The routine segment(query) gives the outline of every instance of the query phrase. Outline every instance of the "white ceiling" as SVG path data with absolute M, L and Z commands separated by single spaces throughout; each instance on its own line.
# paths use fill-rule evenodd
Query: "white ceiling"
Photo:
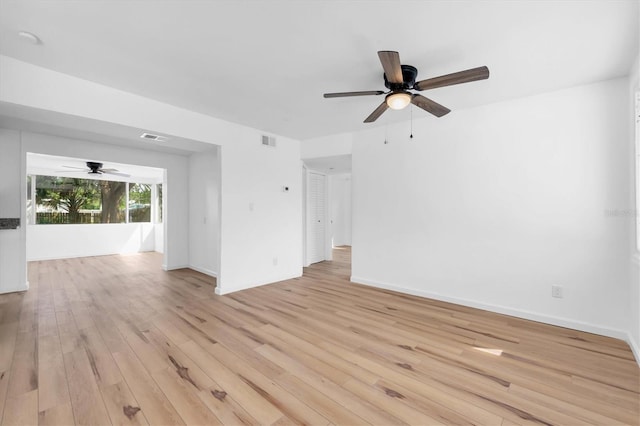
M 301 139 L 364 129 L 363 119 L 382 101 L 381 97 L 323 99 L 323 92 L 384 89 L 376 50 L 398 50 L 403 63 L 417 66 L 421 79 L 487 64 L 492 74 L 489 80 L 423 92 L 453 110 L 476 105 L 626 75 L 638 53 L 639 0 L 547 1 L 336 1 L 288 0 L 146 1 L 0 0 L 0 53 L 17 59 L 269 132 Z M 408 119 L 409 111 L 387 111 L 376 125 Z M 18 31 L 33 31 L 43 42 L 37 46 L 18 38 Z

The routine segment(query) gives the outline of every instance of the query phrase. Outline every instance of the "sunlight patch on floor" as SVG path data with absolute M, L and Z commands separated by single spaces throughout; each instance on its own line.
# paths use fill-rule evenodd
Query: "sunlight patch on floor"
M 474 347 L 474 349 L 479 351 L 483 352 L 497 356 L 501 356 L 503 352 L 503 350 L 499 349 L 495 349 L 478 347 Z

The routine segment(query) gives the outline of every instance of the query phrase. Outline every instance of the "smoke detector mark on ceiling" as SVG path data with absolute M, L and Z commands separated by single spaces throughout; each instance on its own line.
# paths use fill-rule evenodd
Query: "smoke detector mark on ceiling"
M 164 136 L 157 135 L 144 132 L 140 137 L 147 140 L 150 140 L 162 142 L 166 141 L 168 138 Z

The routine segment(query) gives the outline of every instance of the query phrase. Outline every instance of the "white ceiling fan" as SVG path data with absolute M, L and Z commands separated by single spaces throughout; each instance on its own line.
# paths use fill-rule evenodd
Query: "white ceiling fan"
M 87 161 L 86 164 L 86 168 L 71 166 L 62 165 L 68 169 L 78 169 L 77 173 L 85 172 L 88 174 L 97 175 L 108 174 L 120 176 L 125 177 L 130 177 L 130 175 L 126 173 L 120 172 L 119 170 L 112 168 L 103 168 L 103 163 L 99 162 Z

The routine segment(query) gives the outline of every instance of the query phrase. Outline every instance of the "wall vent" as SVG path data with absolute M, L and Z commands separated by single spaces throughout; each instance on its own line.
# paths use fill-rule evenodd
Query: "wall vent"
M 148 133 L 144 132 L 140 137 L 144 139 L 156 141 L 166 141 L 167 139 L 167 137 L 162 136 Z
M 275 137 L 270 136 L 262 135 L 261 140 L 262 145 L 266 146 L 275 147 L 276 145 L 276 141 Z

